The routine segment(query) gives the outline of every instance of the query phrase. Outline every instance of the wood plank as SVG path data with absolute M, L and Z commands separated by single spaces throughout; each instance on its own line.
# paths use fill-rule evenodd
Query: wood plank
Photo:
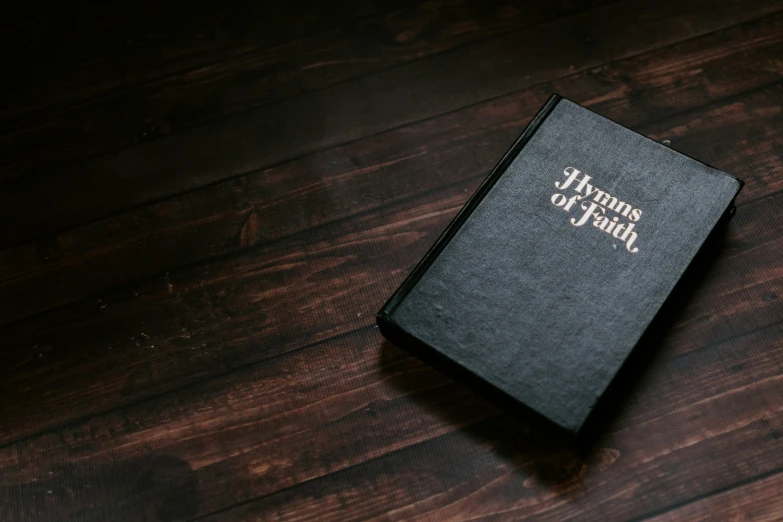
M 114 291 L 100 299 L 84 300 L 36 318 L 7 325 L 0 330 L 0 366 L 15 370 L 3 379 L 2 414 L 4 425 L 0 440 L 6 442 L 83 416 L 126 405 L 152 395 L 304 347 L 372 324 L 373 314 L 423 254 L 480 180 L 475 177 L 438 193 L 437 199 L 428 194 L 322 228 L 254 247 L 237 256 L 217 260 Z M 698 299 L 681 317 L 688 328 L 674 331 L 675 338 L 685 336 L 698 343 L 706 339 L 717 340 L 775 323 L 782 314 L 783 277 L 774 256 L 783 245 L 780 227 L 766 227 L 768 217 L 780 203 L 783 193 L 742 207 L 732 222 L 728 246 L 709 275 Z M 752 261 L 761 258 L 771 260 L 764 267 Z
M 8 184 L 0 202 L 0 246 L 6 246 L 118 213 L 123 210 L 275 164 L 285 160 L 459 108 L 555 78 L 703 34 L 780 10 L 779 2 L 771 0 L 736 0 L 687 2 L 642 0 L 638 3 L 615 3 L 523 31 L 348 82 L 229 118 L 84 163 L 55 175 L 30 175 Z M 465 71 L 474 71 L 468 76 L 480 79 L 478 84 L 455 82 L 450 78 L 467 76 Z M 635 24 L 606 24 L 611 19 L 638 19 Z M 640 9 L 647 15 L 635 18 Z M 527 52 L 534 46 L 540 53 Z
M 43 240 L 0 251 L 0 318 L 10 321 L 189 264 L 253 247 L 451 184 L 480 176 L 487 172 L 552 90 L 561 92 L 626 125 L 674 141 L 674 146 L 750 180 L 742 196 L 748 199 L 780 189 L 780 153 L 773 130 L 783 123 L 772 107 L 783 105 L 783 92 L 767 90 L 699 114 L 695 121 L 692 114 L 644 125 L 649 118 L 658 119 L 704 103 L 708 103 L 775 81 L 783 71 L 783 65 L 775 58 L 783 52 L 783 16 L 779 15 L 572 76 L 483 104 L 288 163 L 180 197 L 142 208 Z M 744 135 L 750 138 L 726 147 L 721 143 L 722 136 Z M 631 91 L 646 93 L 629 104 L 624 95 Z
M 318 514 L 319 520 L 518 520 L 533 516 L 537 520 L 624 520 L 642 515 L 651 510 L 764 473 L 781 466 L 781 453 L 777 451 L 783 422 L 780 399 L 781 381 L 778 377 L 699 402 L 652 422 L 608 435 L 599 448 L 583 461 L 569 452 L 535 444 L 512 419 L 500 418 L 379 459 L 219 513 L 204 520 L 255 520 L 308 518 Z
M 394 374 L 378 382 L 377 344 L 367 345 L 368 338 L 378 340 L 373 329 L 365 329 L 363 334 L 330 344 L 329 355 L 338 357 L 317 370 L 309 364 L 314 360 L 304 354 L 284 363 L 242 372 L 245 384 L 226 395 L 225 383 L 203 390 L 196 390 L 196 394 L 209 402 L 198 407 L 201 426 L 208 431 L 192 431 L 188 421 L 180 416 L 180 406 L 196 406 L 191 395 L 183 396 L 185 403 L 175 399 L 163 408 L 175 423 L 186 421 L 178 426 L 168 423 L 171 437 L 191 440 L 192 444 L 184 443 L 201 456 L 195 467 L 214 470 L 220 475 L 219 468 L 227 450 L 236 457 L 255 449 L 267 455 L 269 460 L 259 463 L 259 482 L 275 488 L 274 482 L 293 484 L 304 473 L 339 465 L 343 457 L 336 454 L 332 464 L 326 454 L 316 455 L 301 444 L 303 433 L 290 432 L 290 419 L 304 413 L 325 423 L 323 428 L 335 438 L 334 452 L 344 450 L 364 452 L 361 444 L 356 444 L 348 430 L 354 429 L 351 416 L 367 414 L 368 400 L 379 390 L 391 402 L 398 397 L 427 390 L 438 385 L 427 378 L 428 369 L 398 352 L 387 357 L 386 364 Z M 28 466 L 37 450 L 58 440 L 90 460 L 84 450 L 97 439 L 109 436 L 123 446 L 131 464 L 126 472 L 134 474 L 136 456 L 145 461 L 146 450 L 137 435 L 157 432 L 156 424 L 162 421 L 160 405 L 149 404 L 145 412 L 128 410 L 122 414 L 124 425 L 105 425 L 111 434 L 90 434 L 96 427 L 79 426 L 63 438 L 58 434 L 47 436 L 43 445 L 38 442 L 23 443 L 28 457 L 12 461 L 6 459 L 15 449 L 0 450 L 0 460 L 3 471 L 2 486 L 30 483 L 28 477 L 37 476 L 39 471 Z M 388 435 L 399 434 L 403 443 L 412 436 L 421 438 L 438 430 L 442 432 L 454 429 L 452 424 L 443 420 L 439 423 L 430 416 L 419 417 L 426 422 L 424 431 L 415 417 L 385 432 L 378 426 L 366 433 L 368 445 L 376 448 L 388 443 Z M 226 407 L 245 421 L 228 426 L 213 415 L 219 410 L 226 411 Z M 114 470 L 107 470 L 107 478 L 117 491 L 115 498 L 122 502 L 127 501 L 123 485 L 111 480 Z M 391 403 L 388 411 L 381 405 L 373 408 L 379 419 L 404 406 Z M 315 398 L 324 390 L 331 390 L 336 395 L 319 401 Z M 58 474 L 51 480 L 69 485 L 67 474 Z M 164 448 L 172 441 L 166 435 L 161 454 L 176 455 Z M 276 469 L 269 478 L 262 478 L 265 466 Z M 313 469 L 298 471 L 300 464 L 310 460 Z M 149 504 L 160 505 L 155 494 L 146 496 Z M 75 498 L 74 509 L 85 507 L 79 498 Z M 103 454 L 102 442 L 92 450 Z M 339 385 L 338 381 L 350 383 L 348 387 Z M 55 471 L 60 463 L 51 461 Z M 210 502 L 220 502 L 218 494 Z M 226 445 L 232 439 L 233 450 Z M 303 376 L 301 382 L 295 374 Z
M 668 438 L 674 430 L 687 439 L 696 429 L 698 441 L 687 441 L 688 445 L 702 443 L 701 435 L 716 436 L 709 426 L 699 426 L 696 415 L 710 399 L 700 399 L 698 408 L 694 399 L 703 396 L 705 382 L 719 382 L 725 367 L 718 363 L 710 377 L 699 379 L 692 403 L 653 420 L 630 426 L 623 422 L 616 432 L 585 463 L 575 459 L 573 454 L 527 439 L 524 428 L 506 418 L 462 436 L 450 436 L 443 442 L 400 452 L 390 458 L 304 485 L 227 513 L 244 520 L 253 520 L 255 516 L 269 517 L 320 512 L 335 516 L 339 512 L 335 500 L 342 498 L 339 511 L 344 520 L 367 519 L 393 508 L 391 519 L 417 518 L 417 514 L 433 520 L 493 514 L 493 508 L 514 507 L 503 519 L 516 520 L 535 514 L 546 520 L 561 520 L 576 514 L 597 519 L 625 519 L 629 513 L 615 513 L 613 505 L 585 511 L 581 509 L 612 497 L 605 491 L 591 491 L 591 485 L 606 486 L 621 489 L 647 480 L 650 489 L 659 487 L 652 475 L 645 480 L 645 469 L 635 470 L 635 465 L 645 465 L 653 455 L 644 452 L 644 448 L 656 449 L 659 445 L 649 443 L 654 439 Z M 639 404 L 642 414 L 646 406 L 675 397 L 682 398 L 676 386 L 700 373 L 704 366 L 682 367 L 677 377 L 658 373 L 658 366 L 651 367 L 652 381 L 658 381 L 643 392 Z M 678 448 L 670 448 L 661 452 L 666 457 L 685 460 L 677 469 L 684 469 L 691 459 L 676 453 Z M 640 510 L 656 506 L 652 499 L 636 496 L 629 505 L 636 510 L 635 501 L 643 502 Z M 622 447 L 622 443 L 633 437 L 642 437 L 632 442 L 640 452 L 636 455 Z M 502 468 L 488 477 L 478 474 L 485 465 L 496 466 L 500 463 Z M 776 347 L 776 367 L 766 375 L 781 375 L 781 354 Z M 724 413 L 714 426 L 721 428 L 734 411 L 724 412 L 717 408 L 712 411 Z M 702 485 L 686 482 L 681 488 L 691 494 Z M 553 513 L 538 512 L 540 504 L 549 504 L 556 509 Z M 609 476 L 602 476 L 610 465 L 618 466 Z M 561 501 L 580 505 L 562 509 Z M 365 477 L 361 484 L 350 479 L 355 476 Z M 657 475 L 666 474 L 665 463 L 662 470 L 653 469 Z M 308 498 L 315 490 L 323 493 L 314 498 Z M 674 422 L 675 430 L 669 429 L 665 422 Z M 381 495 L 368 495 L 370 487 Z M 744 352 L 738 351 L 734 356 L 740 360 Z M 689 416 L 685 424 L 675 422 Z M 766 339 L 767 348 L 776 344 Z M 463 442 L 455 447 L 454 438 Z M 769 389 L 765 395 L 769 400 L 771 394 Z M 695 462 L 702 458 L 691 455 Z M 775 389 L 780 391 L 779 378 Z
M 11 132 L 29 118 L 38 121 L 52 110 L 99 96 L 107 92 L 189 70 L 265 47 L 343 25 L 352 21 L 405 6 L 410 1 L 362 0 L 341 0 L 327 4 L 315 4 L 298 0 L 287 2 L 232 2 L 215 4 L 195 10 L 188 1 L 162 2 L 143 0 L 124 7 L 93 2 L 78 9 L 71 5 L 57 4 L 26 19 L 17 30 L 10 31 L 4 39 L 3 62 L 10 73 L 4 83 L 4 101 L 0 111 L 0 132 Z
M 783 515 L 783 497 L 780 493 L 783 489 L 783 473 L 779 472 L 730 490 L 713 495 L 655 517 L 647 519 L 651 522 L 671 522 L 681 520 L 686 520 L 692 522 L 709 522 L 720 519 L 727 520 L 750 520 L 762 522 L 772 522 L 779 521 Z
M 235 519 L 267 518 L 294 513 L 330 513 L 348 520 L 363 519 L 415 503 L 399 517 L 420 513 L 452 495 L 478 494 L 481 504 L 493 499 L 514 505 L 523 490 L 523 508 L 544 509 L 557 496 L 582 504 L 610 497 L 606 491 L 649 480 L 686 481 L 681 493 L 694 494 L 708 485 L 695 480 L 692 473 L 665 477 L 667 467 L 686 469 L 733 440 L 753 437 L 733 458 L 737 462 L 760 455 L 775 442 L 758 440 L 781 425 L 783 352 L 776 340 L 783 330 L 782 324 L 679 356 L 679 342 L 664 342 L 655 363 L 643 375 L 624 414 L 592 459 L 578 465 L 556 445 L 546 446 L 526 432 L 525 427 L 411 357 L 385 344 L 372 327 L 339 339 L 176 392 L 171 396 L 143 403 L 0 449 L 0 499 L 23 498 L 30 504 L 0 502 L 11 517 L 35 509 L 43 521 L 77 515 L 94 520 L 121 506 L 125 513 L 148 513 L 147 509 L 177 509 L 180 517 L 201 515 L 264 495 L 273 495 L 229 513 Z M 596 491 L 585 491 L 556 468 L 562 465 L 579 472 Z M 460 505 L 433 514 L 439 520 L 453 515 Z M 390 497 L 372 495 L 356 486 L 390 493 Z M 726 371 L 733 360 L 745 364 L 740 371 Z M 745 431 L 750 424 L 762 423 L 767 415 L 769 426 Z M 345 497 L 339 512 L 332 510 L 335 497 Z M 753 461 L 739 472 L 756 472 Z M 638 498 L 624 500 L 632 511 Z M 359 486 L 354 482 L 358 472 L 365 478 Z M 460 433 L 452 432 L 466 426 L 477 426 Z M 719 480 L 730 478 L 725 469 Z
M 384 284 L 395 285 L 434 236 L 483 175 L 462 175 L 483 161 L 453 149 L 470 138 L 444 145 L 435 161 L 429 149 L 416 149 L 415 134 L 367 151 L 361 166 L 353 155 L 312 169 L 268 170 L 279 177 L 247 197 L 245 177 L 147 207 L 149 222 L 113 232 L 140 249 L 162 244 L 160 259 L 140 270 L 161 270 L 148 281 L 126 280 L 124 286 L 0 328 L 0 366 L 6 368 L 0 406 L 0 520 L 172 520 L 367 519 L 638 520 L 657 515 L 693 514 L 707 499 L 728 506 L 746 486 L 763 482 L 783 471 L 783 352 L 782 249 L 777 136 L 769 130 L 781 117 L 780 58 L 746 51 L 752 70 L 767 69 L 778 84 L 760 83 L 739 95 L 707 80 L 703 99 L 690 87 L 662 108 L 658 121 L 645 121 L 646 131 L 691 153 L 749 171 L 749 186 L 722 251 L 648 365 L 593 452 L 581 456 L 543 438 L 521 420 L 503 416 L 479 398 L 382 341 L 366 311 L 386 297 Z M 36 255 L 75 260 L 63 252 L 85 249 L 119 262 L 110 269 L 123 270 L 110 227 L 82 228 L 75 244 L 38 241 Z M 199 259 L 186 258 L 168 246 L 180 233 L 176 226 L 161 230 L 153 242 L 138 241 L 161 217 L 215 234 L 203 242 L 188 231 L 186 245 L 216 245 Z M 238 205 L 211 224 L 191 218 L 216 216 L 204 198 L 195 210 L 187 207 L 189 197 L 219 188 L 231 187 L 220 206 Z M 275 187 L 293 187 L 287 209 L 266 206 Z M 623 114 L 643 113 L 629 92 L 619 92 Z M 384 174 L 397 179 L 366 191 L 361 184 Z M 518 105 L 522 107 L 546 93 L 533 87 Z M 384 203 L 382 188 L 400 187 L 402 193 Z M 108 273 L 101 283 L 106 290 L 123 278 Z M 502 131 L 479 132 L 494 147 Z M 85 280 L 88 266 L 70 273 Z M 675 102 L 688 111 L 672 117 Z M 671 79 L 663 82 L 676 92 L 681 85 Z M 422 168 L 426 161 L 438 171 L 434 176 Z M 767 38 L 748 47 L 773 45 Z M 519 120 L 502 129 L 512 133 Z
M 98 99 L 52 116 L 46 112 L 38 119 L 27 117 L 12 128 L 12 137 L 0 140 L 0 154 L 3 158 L 3 175 L 5 179 L 15 178 L 32 169 L 60 169 L 72 162 L 167 135 L 206 122 L 417 59 L 506 32 L 526 27 L 609 1 L 605 0 L 561 0 L 549 3 L 534 2 L 516 5 L 503 1 L 450 0 L 420 4 L 363 20 L 354 24 L 237 56 Z

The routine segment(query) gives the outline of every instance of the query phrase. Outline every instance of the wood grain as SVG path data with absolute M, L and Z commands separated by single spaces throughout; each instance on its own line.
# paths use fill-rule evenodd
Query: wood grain
M 102 5 L 98 2 L 84 2 L 78 10 L 65 5 L 55 5 L 45 13 L 28 10 L 20 19 L 21 24 L 5 34 L 4 62 L 11 73 L 4 85 L 5 100 L 0 110 L 0 132 L 6 133 L 18 128 L 27 118 L 46 119 L 40 112 L 47 113 L 116 90 L 182 72 L 321 31 L 330 30 L 355 20 L 404 6 L 412 2 L 373 0 L 340 0 L 321 6 L 300 0 L 256 2 L 243 1 L 214 4 L 193 10 L 187 1 L 162 2 L 143 0 L 127 6 Z M 52 55 L 52 49 L 58 50 L 56 60 Z
M 223 3 L 210 6 L 142 1 L 135 6 L 83 5 L 45 10 L 26 4 L 0 22 L 7 80 L 0 122 L 0 520 L 111 520 L 676 520 L 783 519 L 778 492 L 783 470 L 783 225 L 782 221 L 783 4 L 774 1 L 564 0 L 555 3 L 458 0 Z M 554 91 L 745 180 L 737 212 L 694 290 L 635 369 L 592 446 L 579 452 L 548 438 L 523 417 L 513 417 L 381 339 L 372 315 L 423 254 L 542 103 Z
M 606 494 L 642 480 L 646 472 L 665 476 L 671 466 L 684 470 L 727 442 L 726 433 L 753 439 L 724 462 L 724 476 L 687 488 L 688 493 L 741 475 L 727 473 L 733 461 L 748 473 L 780 462 L 752 463 L 753 456 L 777 443 L 780 416 L 765 418 L 783 384 L 779 379 L 783 354 L 764 331 L 680 355 L 665 342 L 655 364 L 637 389 L 629 406 L 634 420 L 616 425 L 589 460 L 567 466 L 580 476 L 558 476 L 557 467 L 575 459 L 554 446 L 546 449 L 526 435 L 524 426 L 504 418 L 480 399 L 395 349 L 383 345 L 375 329 L 369 328 L 313 349 L 323 353 L 301 352 L 178 392 L 164 403 L 145 403 L 73 426 L 60 434 L 43 435 L 3 449 L 4 484 L 24 483 L 33 491 L 43 492 L 55 486 L 68 511 L 85 509 L 90 501 L 94 514 L 110 508 L 118 500 L 135 509 L 174 500 L 164 496 L 186 494 L 198 500 L 197 515 L 280 490 L 290 511 L 301 513 L 329 512 L 330 490 L 337 488 L 351 495 L 355 473 L 365 477 L 365 482 L 409 502 L 443 486 L 443 476 L 423 477 L 418 468 L 437 470 L 458 484 L 464 481 L 473 489 L 499 479 L 504 501 L 517 497 L 516 482 L 525 494 L 525 508 L 542 509 L 561 496 L 591 506 L 583 497 L 617 499 Z M 166 459 L 179 463 L 170 479 L 188 490 L 155 491 L 155 484 L 143 484 L 149 469 Z M 390 508 L 386 503 L 362 502 L 369 492 L 358 491 L 356 508 L 349 500 L 333 515 L 347 519 L 367 519 L 369 509 Z M 46 458 L 54 444 L 62 454 L 98 472 L 87 477 L 76 477 L 69 461 Z M 653 507 L 658 499 L 624 498 L 628 512 Z M 683 403 L 683 390 L 662 385 L 687 376 L 693 386 Z M 642 471 L 610 466 L 625 459 L 641 463 Z M 398 473 L 395 484 L 407 488 L 404 495 L 389 488 L 387 473 Z M 154 456 L 144 443 L 150 429 L 157 433 Z M 313 372 L 310 362 L 315 358 L 333 363 Z M 597 492 L 580 491 L 578 480 L 597 485 Z M 467 462 L 490 470 L 491 477 L 463 465 Z M 764 430 L 743 431 L 749 424 L 767 424 Z M 241 520 L 261 506 L 242 507 Z M 274 506 L 279 497 L 266 497 L 259 505 Z M 493 488 L 480 494 L 491 500 L 499 492 Z M 727 372 L 726 360 L 745 367 Z M 112 477 L 129 475 L 136 478 L 129 484 Z M 688 480 L 687 473 L 676 473 L 669 480 Z M 350 434 L 361 426 L 361 444 Z M 461 434 L 453 431 L 466 425 L 477 427 Z M 494 444 L 475 444 L 475 439 L 489 438 Z M 351 470 L 367 459 L 366 471 Z M 291 490 L 291 485 L 306 480 L 304 487 Z M 311 500 L 308 491 L 326 492 Z M 657 411 L 647 408 L 650 402 L 662 405 Z M 433 481 L 428 489 L 422 489 L 422 480 Z M 66 488 L 80 492 L 76 495 L 64 495 Z M 601 473 L 601 480 L 590 480 L 593 473 Z M 376 468 L 378 457 L 389 461 Z M 779 323 L 769 331 L 779 334 Z M 522 465 L 521 474 L 510 471 Z M 511 519 L 527 513 L 516 511 Z
M 565 0 L 549 3 L 527 3 L 516 6 L 503 1 L 472 2 L 456 0 L 445 2 L 430 2 L 363 19 L 355 23 L 277 45 L 248 51 L 234 57 L 168 76 L 136 88 L 123 90 L 59 113 L 56 120 L 43 124 L 28 116 L 19 123 L 28 128 L 13 127 L 11 136 L 0 140 L 0 149 L 5 167 L 2 174 L 8 178 L 22 176 L 31 169 L 60 169 L 73 162 L 165 136 L 181 130 L 364 75 L 426 57 L 496 35 L 526 27 L 607 2 L 596 0 Z
M 649 520 L 656 522 L 688 520 L 695 522 L 709 521 L 721 517 L 728 520 L 751 520 L 771 522 L 778 520 L 783 512 L 783 497 L 779 493 L 783 488 L 783 475 L 782 470 L 752 481 L 745 485 L 698 500 L 680 508 Z
M 481 169 L 439 194 L 441 202 L 433 207 L 428 203 L 433 197 L 425 192 L 418 199 L 338 222 L 335 227 L 321 228 L 273 242 L 260 242 L 239 257 L 223 257 L 178 273 L 165 273 L 160 277 L 74 304 L 28 321 L 15 323 L 1 330 L 3 365 L 26 370 L 6 380 L 9 393 L 4 401 L 4 415 L 17 435 L 37 426 L 55 425 L 72 417 L 72 411 L 82 415 L 112 408 L 217 372 L 222 372 L 269 356 L 256 343 L 263 334 L 263 347 L 286 345 L 288 350 L 322 339 L 324 334 L 349 331 L 355 318 L 346 312 L 341 323 L 331 323 L 336 330 L 321 332 L 322 319 L 310 315 L 311 327 L 303 330 L 286 316 L 301 308 L 319 313 L 318 297 L 339 280 L 343 264 L 324 278 L 320 265 L 340 256 L 339 251 L 353 251 L 356 233 L 368 229 L 363 238 L 381 234 L 389 222 L 398 222 L 398 233 L 411 236 L 417 247 L 401 260 L 376 258 L 374 270 L 385 273 L 377 279 L 386 282 L 371 293 L 366 280 L 345 281 L 343 302 L 354 302 L 357 294 L 368 300 L 355 311 L 369 316 L 389 294 L 479 182 Z M 749 136 L 755 128 L 774 128 L 775 121 L 756 118 L 753 106 L 768 107 L 767 92 L 778 93 L 775 86 L 703 112 L 704 136 L 699 140 L 696 126 L 689 129 L 698 149 L 704 149 L 717 129 L 746 129 Z M 773 278 L 767 285 L 756 284 L 748 313 L 735 319 L 765 323 L 779 311 L 765 296 L 774 295 L 780 282 Z M 249 246 L 260 233 L 261 225 L 245 226 L 236 221 L 232 238 Z M 761 201 L 761 210 L 754 213 L 744 205 L 736 219 L 740 222 L 747 213 L 760 223 L 773 210 L 778 198 Z M 755 166 L 750 160 L 757 156 L 744 154 L 742 176 L 768 174 L 775 179 L 779 170 L 765 171 L 766 162 Z M 131 259 L 128 268 L 147 259 L 167 259 L 154 250 L 145 248 L 145 236 L 140 241 L 123 243 L 138 246 L 140 255 Z M 383 169 L 359 187 L 381 186 L 379 196 L 391 189 L 382 181 L 398 179 Z M 401 241 L 387 234 L 366 247 L 365 252 L 380 252 Z M 715 164 L 724 167 L 734 156 L 734 148 L 715 148 Z M 719 327 L 724 315 L 734 314 L 733 308 L 720 312 L 704 312 L 705 322 Z M 108 376 L 97 380 L 98 389 L 81 385 L 82 377 L 91 374 Z M 776 229 L 756 234 L 759 243 L 777 238 Z M 217 363 L 209 350 L 192 350 L 207 344 L 221 347 Z M 177 363 L 158 367 L 164 353 L 177 358 Z M 757 301 L 771 307 L 769 314 L 756 315 Z M 75 360 L 85 361 L 82 370 L 64 372 Z M 276 271 L 253 270 L 263 260 L 262 266 L 282 266 Z M 324 251 L 300 250 L 307 244 L 323 245 Z M 151 223 L 142 221 L 134 230 L 153 230 Z M 348 265 L 368 270 L 365 258 Z M 444 168 L 425 164 L 419 174 Z M 317 282 L 309 293 L 300 285 L 313 280 Z M 486 143 L 469 135 L 467 139 L 479 148 Z M 747 191 L 764 184 L 761 178 L 749 184 Z M 67 402 L 81 405 L 74 411 L 62 408 Z M 445 163 L 446 167 L 458 163 L 469 166 L 459 158 Z M 292 265 L 289 252 L 302 252 Z M 497 113 L 514 115 L 506 105 Z M 470 153 L 474 150 L 462 145 L 456 149 Z M 265 303 L 274 303 L 273 310 L 265 311 Z M 95 268 L 113 265 L 102 260 Z M 728 280 L 727 287 L 745 282 Z M 278 222 L 287 215 L 281 207 Z M 203 205 L 216 200 L 210 194 Z M 763 139 L 755 142 L 766 151 Z M 761 154 L 756 157 L 767 161 L 770 156 Z M 677 128 L 683 117 L 671 123 Z M 120 227 L 108 228 L 107 236 Z M 751 221 L 746 230 L 756 229 Z M 417 224 L 419 215 L 427 220 Z M 184 208 L 195 208 L 191 201 Z M 749 239 L 744 248 L 755 243 Z M 269 290 L 256 296 L 261 288 Z
M 523 428 L 512 429 L 513 423 L 503 418 L 377 459 L 360 468 L 352 468 L 306 484 L 205 518 L 209 520 L 264 520 L 276 518 L 315 517 L 325 520 L 369 520 L 377 518 L 433 520 L 517 520 L 528 517 L 544 520 L 584 519 L 627 519 L 684 499 L 686 495 L 733 485 L 735 480 L 780 467 L 779 454 L 767 459 L 779 444 L 779 433 L 783 424 L 780 412 L 771 413 L 781 383 L 760 382 L 739 393 L 703 402 L 641 427 L 608 437 L 586 462 L 577 460 L 570 454 L 526 444 Z M 726 418 L 737 419 L 737 425 L 727 425 Z M 636 463 L 632 469 L 622 464 L 630 461 Z M 694 437 L 697 426 L 706 430 Z M 711 455 L 723 455 L 725 459 L 713 459 Z
M 436 202 L 427 194 L 321 228 L 251 248 L 237 254 L 114 291 L 98 299 L 83 300 L 34 319 L 7 325 L 2 331 L 2 365 L 18 371 L 5 379 L 4 416 L 15 434 L 73 418 L 66 404 L 76 405 L 82 415 L 120 406 L 200 379 L 295 350 L 372 323 L 373 313 L 404 277 L 475 188 L 480 179 L 473 178 L 439 192 Z M 701 308 L 684 317 L 694 324 L 686 331 L 689 337 L 761 327 L 781 318 L 781 271 L 739 265 L 721 278 L 724 282 L 718 293 L 701 299 Z M 723 263 L 735 256 L 772 258 L 783 240 L 778 228 L 758 234 L 759 225 L 774 209 L 783 194 L 742 206 L 733 223 L 745 225 L 732 235 L 731 249 L 718 260 Z M 82 385 L 89 375 L 94 379 L 95 386 Z M 11 434 L 3 429 L 3 441 Z
M 0 284 L 0 317 L 7 322 L 183 266 L 237 251 L 335 221 L 487 172 L 551 92 L 559 92 L 627 125 L 638 128 L 647 121 L 663 119 L 660 124 L 641 128 L 667 139 L 676 139 L 675 146 L 686 152 L 705 155 L 703 138 L 694 146 L 668 132 L 667 126 L 679 128 L 677 135 L 686 136 L 689 128 L 680 128 L 689 115 L 671 123 L 666 117 L 775 82 L 783 70 L 783 64 L 777 58 L 783 51 L 783 17 L 778 15 L 550 82 L 472 107 L 287 163 L 189 194 L 127 212 L 93 224 L 0 252 L 0 266 L 5 276 Z M 774 129 L 781 115 L 767 108 L 783 101 L 773 88 L 765 102 L 758 93 L 747 106 L 741 100 L 707 113 L 706 120 L 690 123 L 694 136 L 725 133 L 729 126 L 741 126 L 754 140 L 719 148 L 704 160 L 742 176 L 755 169 L 778 171 Z M 737 147 L 758 150 L 753 166 L 732 160 L 738 155 L 727 153 Z M 645 93 L 630 104 L 625 95 L 631 91 Z M 348 190 L 361 194 L 361 198 L 341 198 Z M 745 194 L 762 189 L 755 183 L 745 188 Z M 85 271 L 93 274 L 87 281 L 77 276 Z M 115 240 L 115 248 L 105 249 L 107 240 Z M 106 266 L 116 267 L 109 272 L 100 269 Z M 742 66 L 732 66 L 740 57 Z M 756 105 L 766 114 L 757 114 Z
M 0 247 L 106 217 L 135 206 L 197 188 L 405 124 L 447 112 L 528 86 L 733 25 L 738 21 L 753 19 L 780 9 L 779 2 L 767 0 L 727 0 L 717 5 L 704 1 L 682 3 L 674 0 L 644 0 L 614 3 L 449 53 L 369 76 L 228 118 L 209 126 L 201 126 L 84 163 L 52 176 L 42 173 L 9 182 L 0 200 Z M 608 23 L 611 19 L 631 18 L 639 9 L 648 14 L 632 25 Z M 481 79 L 481 86 L 452 81 L 460 75 Z M 531 48 L 542 49 L 536 53 L 526 52 Z

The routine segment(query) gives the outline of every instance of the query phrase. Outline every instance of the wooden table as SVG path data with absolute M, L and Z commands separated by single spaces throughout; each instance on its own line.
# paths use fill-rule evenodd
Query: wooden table
M 0 23 L 4 57 L 0 138 L 0 372 L 0 520 L 520 520 L 783 520 L 783 2 L 763 0 L 573 0 L 526 2 L 483 0 L 339 0 L 319 3 L 296 0 L 197 7 L 195 3 L 142 1 L 126 6 L 23 5 Z M 560 93 L 641 132 L 747 180 L 722 250 L 591 450 L 583 454 L 563 448 L 384 341 L 373 324 L 376 313 L 552 91 Z

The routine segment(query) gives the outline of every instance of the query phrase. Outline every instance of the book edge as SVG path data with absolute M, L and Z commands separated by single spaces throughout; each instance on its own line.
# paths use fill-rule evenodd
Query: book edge
M 518 155 L 558 104 L 564 98 L 557 93 L 553 93 L 535 115 L 512 145 L 426 253 L 376 315 L 376 323 L 383 336 L 397 346 L 405 350 L 458 381 L 463 382 L 484 396 L 490 395 L 513 408 L 522 409 L 532 414 L 544 424 L 555 428 L 568 439 L 574 439 L 578 431 L 578 426 L 566 426 L 548 417 L 455 361 L 409 332 L 393 320 L 392 316 L 397 307 L 414 287 L 505 172 Z
M 500 396 L 504 403 L 530 412 L 572 439 L 578 439 L 591 419 L 595 409 L 647 332 L 665 307 L 666 303 L 715 230 L 732 217 L 736 208 L 735 200 L 745 183 L 735 176 L 658 142 L 613 120 L 558 94 L 553 94 L 531 120 L 517 139 L 434 243 L 376 315 L 376 323 L 385 338 L 459 381 L 464 380 L 470 387 L 488 390 L 491 395 Z M 547 416 L 470 370 L 407 331 L 393 320 L 392 315 L 397 307 L 414 287 L 500 178 L 558 104 L 563 99 L 674 152 L 734 180 L 737 186 L 724 211 L 714 223 L 698 247 L 688 263 L 673 281 L 663 304 L 653 316 L 634 343 L 615 373 L 596 397 L 592 405 L 575 425 L 565 425 Z
M 397 307 L 421 278 L 496 183 L 502 176 L 513 161 L 551 113 L 563 97 L 556 93 L 551 95 L 547 101 L 531 120 L 517 139 L 497 164 L 493 168 L 485 179 L 434 243 L 376 315 L 376 321 L 380 322 L 381 318 L 389 319 Z
M 567 425 L 542 413 L 532 406 L 499 387 L 491 381 L 477 374 L 469 367 L 460 364 L 451 358 L 409 332 L 391 318 L 379 317 L 378 326 L 384 338 L 431 367 L 447 376 L 459 384 L 467 387 L 489 402 L 503 412 L 516 412 L 525 415 L 526 420 L 545 429 L 550 433 L 570 443 L 576 443 L 581 426 L 573 426 Z

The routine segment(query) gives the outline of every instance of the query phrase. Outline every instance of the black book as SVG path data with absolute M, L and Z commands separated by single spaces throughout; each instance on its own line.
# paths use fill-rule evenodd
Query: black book
M 564 98 L 553 95 L 404 282 L 378 313 L 377 320 L 383 336 L 458 379 L 465 379 L 551 421 L 570 435 L 578 433 L 712 231 L 732 214 L 734 200 L 743 182 L 630 130 Z

